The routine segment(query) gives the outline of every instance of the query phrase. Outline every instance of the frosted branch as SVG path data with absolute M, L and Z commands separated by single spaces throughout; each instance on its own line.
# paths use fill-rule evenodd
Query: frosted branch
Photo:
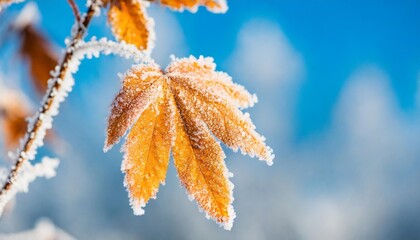
M 29 184 L 39 177 L 43 177 L 48 179 L 54 177 L 56 174 L 56 169 L 59 164 L 59 160 L 51 158 L 44 157 L 41 162 L 34 165 L 27 161 L 22 164 L 21 169 L 14 180 L 14 184 L 8 190 L 4 191 L 2 195 L 0 195 L 0 216 L 2 213 L 4 208 L 9 201 L 14 198 L 17 193 L 22 192 L 28 192 Z M 7 173 L 5 169 L 0 170 L 0 177 L 1 181 L 5 181 L 7 177 Z
M 76 44 L 73 49 L 74 55 L 79 61 L 86 57 L 89 59 L 93 57 L 99 57 L 100 54 L 108 55 L 112 54 L 128 59 L 132 59 L 136 62 L 151 62 L 153 61 L 148 54 L 143 51 L 138 50 L 138 48 L 133 45 L 122 42 L 115 42 L 102 37 L 99 41 L 93 36 L 90 41 L 86 42 L 81 41 Z
M 70 91 L 74 83 L 72 76 L 72 69 L 69 68 L 72 66 L 73 53 L 72 49 L 82 40 L 86 32 L 86 29 L 92 18 L 98 12 L 100 1 L 92 1 L 92 2 L 86 13 L 83 17 L 82 23 L 77 25 L 80 26 L 73 32 L 70 43 L 60 64 L 55 69 L 52 74 L 52 79 L 49 80 L 49 86 L 41 107 L 37 112 L 28 125 L 28 132 L 21 142 L 21 146 L 16 153 L 16 161 L 10 172 L 8 177 L 3 187 L 0 192 L 0 199 L 11 199 L 3 197 L 16 187 L 13 186 L 19 179 L 21 172 L 27 165 L 27 161 L 34 159 L 38 148 L 43 145 L 43 142 L 48 128 L 49 130 L 52 126 L 53 117 L 58 114 L 60 103 L 63 102 Z
M 98 13 L 100 1 L 93 1 L 89 6 L 81 24 L 77 24 L 73 32 L 71 40 L 66 43 L 67 47 L 65 51 L 65 55 L 62 61 L 52 72 L 52 77 L 49 81 L 47 94 L 45 96 L 41 107 L 30 121 L 28 128 L 29 130 L 21 142 L 21 146 L 12 156 L 17 159 L 15 164 L 12 168 L 3 188 L 0 190 L 0 199 L 4 198 L 9 201 L 11 198 L 5 198 L 9 191 L 14 188 L 13 186 L 19 179 L 20 173 L 28 163 L 27 162 L 34 159 L 37 153 L 37 149 L 43 145 L 47 130 L 52 128 L 53 117 L 58 115 L 60 105 L 66 98 L 71 91 L 74 84 L 74 80 L 72 74 L 76 73 L 82 60 L 85 58 L 99 57 L 100 54 L 108 55 L 113 54 L 126 58 L 131 58 L 136 62 L 144 61 L 145 62 L 151 62 L 149 55 L 144 52 L 139 51 L 135 46 L 127 44 L 110 41 L 105 38 L 100 39 L 99 41 L 93 38 L 87 43 L 82 40 L 92 17 Z

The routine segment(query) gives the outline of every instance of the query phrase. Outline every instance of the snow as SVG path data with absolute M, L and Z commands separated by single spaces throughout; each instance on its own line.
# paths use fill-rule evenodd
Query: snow
M 53 224 L 50 220 L 45 218 L 40 218 L 36 223 L 34 229 L 28 230 L 22 232 L 7 234 L 0 234 L 0 239 L 27 240 L 25 239 L 40 240 L 50 239 L 65 240 L 71 240 L 76 239 Z
M 21 29 L 29 25 L 39 22 L 40 18 L 40 13 L 37 6 L 35 2 L 28 2 L 20 12 L 16 19 L 13 23 L 13 27 L 17 29 Z M 13 1 L 16 2 L 22 2 L 20 1 Z
M 15 197 L 16 194 L 20 192 L 28 192 L 29 184 L 39 177 L 43 177 L 49 179 L 56 175 L 56 169 L 59 164 L 59 160 L 54 158 L 44 157 L 41 162 L 34 165 L 27 161 L 23 163 L 21 168 L 16 177 L 12 179 L 13 183 L 10 189 L 5 191 L 0 197 L 0 217 L 3 211 L 3 210 L 8 202 Z M 0 179 L 3 185 L 7 178 L 7 171 L 2 169 L 0 172 Z

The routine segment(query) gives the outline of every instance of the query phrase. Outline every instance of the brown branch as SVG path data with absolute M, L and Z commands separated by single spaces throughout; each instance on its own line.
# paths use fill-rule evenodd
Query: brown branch
M 74 0 L 68 0 L 68 2 L 72 10 L 74 15 L 75 15 L 76 21 L 77 23 L 81 23 L 81 20 L 80 11 L 77 5 Z
M 40 110 L 35 115 L 33 123 L 28 126 L 29 131 L 25 138 L 21 148 L 18 153 L 16 161 L 10 172 L 5 184 L 0 191 L 0 197 L 4 196 L 11 188 L 24 162 L 30 160 L 28 154 L 30 152 L 35 152 L 40 144 L 35 142 L 35 141 L 40 134 L 43 138 L 42 133 L 45 129 L 45 115 L 51 115 L 53 105 L 57 101 L 56 97 L 56 93 L 64 88 L 62 79 L 64 79 L 69 70 L 68 65 L 71 60 L 72 60 L 74 48 L 79 41 L 83 40 L 84 36 L 98 5 L 98 1 L 93 1 L 93 3 L 89 6 L 83 19 L 79 25 L 78 23 L 76 32 L 73 36 L 62 61 L 58 67 L 58 73 L 47 92 Z

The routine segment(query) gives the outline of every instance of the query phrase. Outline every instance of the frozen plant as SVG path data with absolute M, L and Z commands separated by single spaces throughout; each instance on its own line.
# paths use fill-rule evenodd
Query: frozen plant
M 86 14 L 81 14 L 74 0 L 67 0 L 76 18 L 69 38 L 65 40 L 66 48 L 60 62 L 52 69 L 45 96 L 39 109 L 29 123 L 27 131 L 16 154 L 16 160 L 0 193 L 0 208 L 13 196 L 15 191 L 23 189 L 19 183 L 32 179 L 33 175 L 23 176 L 25 172 L 36 172 L 29 163 L 37 154 L 37 149 L 43 145 L 47 130 L 52 128 L 53 119 L 59 112 L 60 104 L 64 101 L 75 83 L 73 76 L 77 71 L 82 60 L 86 58 L 98 57 L 102 54 L 112 54 L 131 59 L 136 63 L 122 77 L 122 86 L 111 105 L 104 151 L 108 150 L 128 132 L 123 149 L 125 154 L 121 169 L 126 174 L 124 183 L 129 194 L 129 201 L 136 215 L 143 214 L 145 205 L 151 198 L 155 198 L 160 184 L 164 184 L 171 151 L 181 184 L 185 187 L 190 198 L 196 200 L 200 208 L 206 212 L 206 216 L 213 219 L 226 229 L 231 230 L 235 216 L 232 204 L 233 200 L 232 192 L 233 184 L 228 180 L 232 175 L 228 170 L 224 162 L 225 156 L 218 139 L 231 149 L 261 159 L 271 166 L 274 157 L 272 149 L 266 146 L 264 137 L 257 133 L 248 113 L 241 110 L 253 106 L 257 101 L 256 96 L 248 92 L 244 87 L 234 83 L 227 73 L 217 71 L 213 58 L 205 57 L 172 58 L 172 62 L 164 69 L 157 65 L 150 56 L 155 41 L 154 20 L 146 14 L 149 4 L 160 4 L 179 11 L 188 10 L 194 12 L 202 5 L 214 13 L 223 13 L 227 11 L 226 0 L 147 0 L 88 0 Z M 29 56 L 31 67 L 36 70 L 45 68 L 37 65 L 37 54 L 40 54 L 51 60 L 54 56 L 44 55 L 48 48 L 41 35 L 33 31 L 32 22 L 22 16 L 14 26 L 21 32 L 39 40 L 44 47 L 35 49 L 23 48 L 23 55 Z M 92 18 L 100 14 L 103 9 L 107 10 L 108 22 L 118 42 L 93 37 L 86 43 L 84 39 Z M 3 5 L 9 5 L 11 1 L 0 0 Z M 37 49 L 45 49 L 39 53 Z

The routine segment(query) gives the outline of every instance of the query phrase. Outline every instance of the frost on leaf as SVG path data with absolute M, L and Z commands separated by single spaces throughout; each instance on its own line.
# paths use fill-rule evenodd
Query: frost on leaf
M 167 91 L 162 91 L 155 103 L 150 104 L 148 108 L 144 110 L 140 119 L 134 125 L 127 137 L 125 147 L 126 156 L 121 170 L 126 173 L 125 178 L 125 184 L 129 191 L 130 195 L 130 199 L 135 199 L 136 201 L 131 203 L 135 212 L 142 213 L 141 206 L 136 206 L 136 203 L 145 204 L 150 198 L 154 198 L 158 190 L 160 183 L 164 184 L 168 165 L 171 145 L 171 136 L 167 133 L 171 131 L 169 123 L 172 115 L 167 102 L 165 102 Z
M 161 76 L 161 70 L 157 67 L 159 66 L 150 65 L 142 67 L 134 68 L 125 75 L 123 81 L 123 87 L 115 98 L 111 108 L 111 113 L 108 122 L 107 137 L 105 146 L 105 150 L 109 149 L 114 144 L 124 135 L 127 130 L 136 120 L 145 109 L 149 106 L 151 102 L 155 101 L 159 91 L 159 84 L 155 84 L 157 78 Z
M 25 135 L 27 128 L 27 124 L 26 119 L 31 113 L 29 105 L 27 101 L 23 95 L 19 92 L 8 90 L 2 89 L 0 92 L 0 121 L 2 129 L 4 133 L 5 144 L 7 149 L 11 149 L 17 146 L 19 142 L 19 139 Z
M 155 38 L 154 27 L 154 21 L 147 16 L 146 7 L 148 3 L 138 0 L 110 0 L 110 7 L 108 13 L 108 21 L 114 34 L 119 41 L 125 41 L 126 43 L 135 45 L 141 50 L 151 50 Z
M 228 179 L 229 173 L 224 162 L 225 155 L 220 145 L 213 135 L 234 150 L 239 149 L 251 156 L 256 156 L 270 164 L 273 158 L 272 150 L 264 144 L 264 138 L 257 133 L 249 117 L 238 109 L 251 106 L 256 102 L 256 97 L 247 92 L 243 87 L 233 83 L 230 77 L 225 73 L 215 71 L 216 66 L 211 58 L 191 58 L 174 59 L 164 72 L 155 64 L 144 64 L 135 66 L 124 76 L 122 89 L 115 98 L 111 106 L 111 112 L 108 122 L 107 138 L 105 148 L 109 148 L 121 138 L 130 126 L 134 125 L 128 135 L 123 149 L 125 153 L 122 169 L 125 174 L 125 183 L 130 196 L 130 202 L 135 212 L 141 214 L 146 203 L 156 195 L 160 183 L 164 182 L 171 148 L 180 180 L 190 196 L 196 200 L 201 208 L 211 217 L 227 229 L 231 228 L 235 214 L 231 204 L 233 200 L 232 193 L 233 186 Z
M 216 13 L 225 13 L 228 9 L 227 5 L 226 0 L 160 0 L 160 3 L 169 7 L 175 10 L 182 11 L 186 8 L 192 12 L 196 12 L 199 6 L 204 6 L 210 11 Z

